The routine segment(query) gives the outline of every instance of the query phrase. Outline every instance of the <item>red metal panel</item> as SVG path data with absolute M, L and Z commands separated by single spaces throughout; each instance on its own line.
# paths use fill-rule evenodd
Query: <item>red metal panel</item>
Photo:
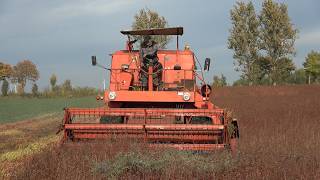
M 167 118 L 177 117 L 204 116 L 219 119 L 224 115 L 224 111 L 221 109 L 155 109 L 133 108 L 81 108 L 67 108 L 65 111 L 65 122 L 64 126 L 65 130 L 65 140 L 69 138 L 74 139 L 120 138 L 130 138 L 139 139 L 151 143 L 163 143 L 161 144 L 151 144 L 152 147 L 165 147 L 174 148 L 182 150 L 203 150 L 208 151 L 224 147 L 226 143 L 230 143 L 227 137 L 226 125 L 221 122 L 214 124 L 152 124 L 152 117 L 157 118 Z M 71 123 L 76 118 L 93 117 L 93 121 L 102 116 L 122 116 L 136 118 L 141 118 L 141 124 L 99 124 Z M 148 116 L 151 119 L 147 121 Z
M 165 131 L 205 131 L 220 130 L 224 129 L 224 125 L 200 125 L 182 124 L 176 125 L 172 124 L 168 125 L 147 125 L 127 124 L 65 124 L 65 129 L 70 129 L 79 130 L 83 129 L 88 130 L 92 129 L 97 130 L 101 129 L 106 130 L 142 130 L 144 129 L 148 131 L 150 130 Z
M 221 149 L 225 147 L 225 144 L 150 144 L 149 146 L 153 148 L 173 148 L 181 150 L 193 150 L 200 151 L 198 150 L 206 151 L 210 151 L 218 149 Z
M 182 131 L 201 131 L 216 130 L 220 130 L 224 129 L 224 126 L 222 125 L 207 125 L 185 124 L 172 124 L 168 125 L 145 125 L 145 129 L 148 130 L 156 130 L 160 131 L 165 130 Z
M 224 110 L 222 109 L 157 109 L 131 108 L 67 108 L 65 112 L 69 114 L 72 116 L 83 115 L 100 116 L 104 115 L 115 116 L 138 116 L 153 115 L 176 116 L 218 116 L 223 115 Z
M 122 102 L 185 102 L 194 102 L 194 92 L 188 92 L 190 95 L 190 100 L 186 101 L 183 100 L 183 92 L 171 91 L 111 91 L 116 93 L 116 98 L 114 99 L 109 99 L 109 95 L 110 91 L 105 91 L 105 100 L 107 101 Z
M 65 129 L 79 130 L 83 129 L 84 130 L 140 130 L 144 129 L 143 125 L 136 125 L 118 124 L 65 124 Z
M 162 50 L 158 50 L 158 56 L 160 64 L 162 64 L 163 68 L 162 73 L 163 71 L 162 80 L 164 83 L 164 87 L 168 87 L 173 84 L 176 86 L 178 81 L 180 84 L 182 79 L 187 80 L 195 80 L 194 73 L 194 57 L 193 52 L 189 51 L 182 51 Z M 112 56 L 112 60 L 110 80 L 110 91 L 116 91 L 121 89 L 124 80 L 120 76 L 122 71 L 121 66 L 125 64 L 129 65 L 129 69 L 124 71 L 133 74 L 133 84 L 140 84 L 139 76 L 140 68 L 141 64 L 139 55 L 139 51 L 116 51 Z M 174 70 L 174 65 L 179 65 L 181 68 L 181 70 Z
M 113 134 L 95 133 L 81 133 L 77 132 L 73 134 L 73 138 L 78 139 L 100 139 L 121 138 L 125 139 L 130 138 L 145 140 L 149 142 L 160 142 L 165 143 L 163 142 L 170 143 L 212 143 L 210 144 L 217 142 L 218 138 L 217 136 L 194 136 L 188 135 L 190 136 L 182 135 L 150 135 L 144 136 L 144 134 L 134 133 L 117 133 Z
M 142 140 L 144 137 L 144 135 L 142 134 L 138 135 L 140 134 L 130 134 L 122 135 L 118 134 L 120 135 L 109 134 L 105 134 L 91 133 L 93 134 L 85 133 L 76 133 L 73 135 L 75 139 L 105 139 L 117 137 L 115 138 L 120 139 L 122 138 L 125 139 L 131 138 L 138 139 Z
M 196 143 L 194 142 L 200 143 L 198 142 L 207 143 L 213 143 L 217 141 L 218 139 L 218 137 L 217 136 L 199 135 L 161 135 L 152 135 L 148 134 L 147 138 L 149 142 L 171 142 L 190 143 Z

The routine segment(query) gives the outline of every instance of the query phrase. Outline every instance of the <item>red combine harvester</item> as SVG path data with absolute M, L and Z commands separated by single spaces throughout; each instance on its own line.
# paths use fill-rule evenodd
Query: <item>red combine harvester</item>
M 211 87 L 204 82 L 202 69 L 197 69 L 195 54 L 187 47 L 183 50 L 179 50 L 178 36 L 183 34 L 183 27 L 125 31 L 120 32 L 128 37 L 126 50 L 115 51 L 112 55 L 112 63 L 110 69 L 98 64 L 95 56 L 92 56 L 92 65 L 102 67 L 110 71 L 110 88 L 104 92 L 104 96 L 98 96 L 96 100 L 103 100 L 106 107 L 94 108 L 65 108 L 63 128 L 64 132 L 64 141 L 69 140 L 111 138 L 129 138 L 140 139 L 148 143 L 152 147 L 170 147 L 185 150 L 208 151 L 223 148 L 229 148 L 234 149 L 239 135 L 237 122 L 228 116 L 226 112 L 213 104 L 210 100 Z M 177 35 L 177 50 L 158 50 L 157 45 L 150 37 L 154 35 Z M 143 39 L 140 50 L 134 50 L 132 38 L 139 36 Z M 210 60 L 208 57 L 205 62 L 205 70 L 209 70 Z M 200 81 L 201 87 L 197 86 L 196 80 Z

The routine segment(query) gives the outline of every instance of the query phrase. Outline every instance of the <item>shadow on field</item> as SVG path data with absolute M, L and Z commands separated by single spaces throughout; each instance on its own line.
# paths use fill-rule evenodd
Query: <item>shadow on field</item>
M 16 172 L 13 178 L 20 179 L 127 179 L 229 179 L 320 179 L 320 130 L 320 86 L 282 86 L 278 87 L 231 87 L 215 89 L 213 93 L 212 101 L 220 107 L 225 107 L 232 110 L 239 121 L 240 133 L 240 142 L 238 156 L 232 158 L 228 152 L 223 151 L 205 154 L 197 154 L 190 152 L 180 152 L 172 150 L 151 150 L 134 142 L 123 141 L 117 142 L 113 141 L 103 142 L 86 142 L 70 144 L 66 144 L 61 147 L 42 152 L 26 161 Z

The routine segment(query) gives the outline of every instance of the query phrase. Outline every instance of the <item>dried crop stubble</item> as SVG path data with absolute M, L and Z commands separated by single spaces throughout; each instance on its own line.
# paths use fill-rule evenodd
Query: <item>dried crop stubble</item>
M 75 143 L 73 147 L 53 148 L 29 159 L 17 174 L 16 178 L 31 179 L 37 179 L 45 177 L 49 179 L 94 179 L 109 178 L 112 172 L 120 179 L 136 178 L 157 179 L 161 178 L 172 179 L 206 179 L 210 178 L 225 179 L 320 179 L 320 140 L 320 86 L 280 86 L 276 87 L 231 87 L 215 89 L 211 100 L 221 107 L 226 107 L 231 110 L 239 121 L 240 131 L 240 143 L 238 156 L 230 160 L 228 155 L 223 152 L 219 152 L 205 155 L 177 153 L 169 157 L 174 160 L 162 161 L 165 168 L 155 173 L 139 169 L 149 167 L 151 158 L 165 157 L 168 152 L 159 150 L 152 152 L 142 146 L 136 146 L 133 142 L 123 141 L 104 143 L 99 142 L 93 143 Z M 118 167 L 114 165 L 120 165 L 123 170 L 124 165 L 127 171 L 116 171 L 109 167 Z M 202 156 L 209 159 L 213 163 L 206 163 Z M 135 157 L 139 157 L 145 161 L 140 163 Z M 213 165 L 217 165 L 221 169 L 209 168 Z M 118 158 L 122 155 L 128 158 Z M 136 172 L 131 170 L 136 168 Z

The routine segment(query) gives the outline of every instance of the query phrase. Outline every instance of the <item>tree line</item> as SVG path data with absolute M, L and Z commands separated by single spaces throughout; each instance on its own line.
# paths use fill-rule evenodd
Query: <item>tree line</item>
M 307 56 L 302 69 L 296 69 L 292 59 L 295 55 L 296 51 L 294 45 L 298 35 L 298 30 L 294 27 L 288 14 L 288 8 L 286 4 L 274 2 L 273 0 L 264 0 L 262 3 L 262 10 L 257 14 L 252 2 L 237 2 L 230 12 L 232 26 L 228 40 L 228 48 L 233 50 L 233 57 L 236 71 L 241 72 L 241 76 L 239 80 L 234 83 L 234 85 L 272 85 L 294 83 L 294 84 L 313 83 L 320 83 L 320 53 L 312 50 Z
M 13 66 L 9 64 L 3 63 L 5 62 L 0 62 L 0 82 L 2 82 L 1 90 L 2 96 L 14 95 L 23 96 L 46 97 L 55 97 L 60 96 L 64 97 L 69 96 L 80 96 L 95 95 L 99 92 L 95 88 L 85 87 L 73 87 L 70 80 L 66 80 L 60 85 L 57 84 L 57 76 L 53 74 L 50 79 L 51 88 L 46 88 L 42 91 L 39 91 L 38 84 L 37 86 L 36 81 L 41 77 L 36 65 L 32 61 L 28 60 L 22 60 Z M 25 89 L 28 82 L 32 86 L 31 93 L 26 93 Z M 15 86 L 14 90 L 9 90 L 10 83 Z
M 295 42 L 298 36 L 298 30 L 294 27 L 288 14 L 288 8 L 286 4 L 274 2 L 273 0 L 262 0 L 262 8 L 260 12 L 256 11 L 252 2 L 246 2 L 238 1 L 230 12 L 230 17 L 232 25 L 228 39 L 228 48 L 233 50 L 233 54 L 235 70 L 241 73 L 240 79 L 234 82 L 233 85 L 266 85 L 289 84 L 320 83 L 320 52 L 312 51 L 307 55 L 302 69 L 297 69 L 292 60 L 296 53 Z M 21 95 L 26 94 L 24 90 L 27 83 L 32 83 L 32 95 L 57 96 L 67 96 L 73 94 L 89 94 L 94 93 L 95 89 L 85 88 L 73 88 L 70 80 L 65 80 L 61 85 L 57 85 L 57 76 L 53 74 L 50 79 L 50 88 L 46 88 L 41 94 L 36 83 L 39 78 L 39 72 L 35 64 L 28 60 L 24 60 L 13 66 L 0 62 L 0 83 L 2 80 L 2 95 L 8 95 L 9 82 L 17 84 L 17 94 Z M 155 11 L 145 8 L 139 11 L 135 14 L 132 26 L 134 30 L 153 28 L 161 28 L 168 27 L 168 23 L 166 19 Z M 227 86 L 226 78 L 222 73 L 221 76 L 213 76 L 213 83 L 214 87 Z M 164 49 L 170 40 L 169 36 L 152 36 L 153 40 L 157 42 Z M 143 37 L 135 36 L 139 43 L 143 43 Z
M 294 27 L 288 14 L 288 8 L 286 4 L 282 3 L 277 3 L 272 0 L 264 0 L 262 3 L 262 9 L 258 14 L 255 9 L 252 2 L 237 2 L 230 12 L 230 17 L 232 26 L 228 40 L 228 48 L 234 51 L 233 55 L 235 70 L 241 73 L 240 79 L 234 82 L 233 85 L 264 85 L 320 83 L 320 52 L 311 51 L 307 56 L 302 69 L 297 69 L 292 60 L 296 53 L 294 45 L 298 35 L 298 30 Z M 160 28 L 168 27 L 168 22 L 165 17 L 161 16 L 155 11 L 146 8 L 140 10 L 134 17 L 134 21 L 131 28 L 137 30 L 139 29 Z M 220 76 L 215 75 L 213 78 L 213 87 L 227 86 L 227 79 L 222 73 Z M 153 40 L 157 42 L 164 49 L 170 40 L 168 36 L 155 36 Z M 138 36 L 138 41 L 143 42 L 143 37 Z

